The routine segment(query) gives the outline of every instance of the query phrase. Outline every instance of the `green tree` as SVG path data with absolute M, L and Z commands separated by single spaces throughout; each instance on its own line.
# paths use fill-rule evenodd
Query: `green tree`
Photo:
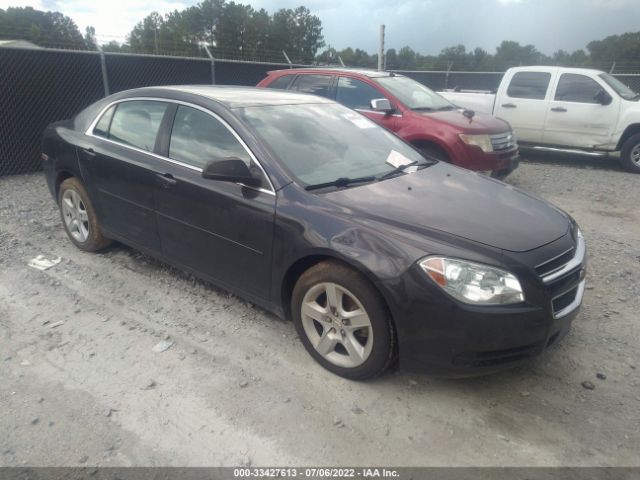
M 0 39 L 23 39 L 44 47 L 52 47 L 76 49 L 86 49 L 87 45 L 80 31 L 72 19 L 59 12 L 45 12 L 29 7 L 10 7 L 5 10 L 0 10 Z
M 635 32 L 631 33 L 625 33 L 621 35 L 613 35 L 600 40 L 590 42 L 587 46 L 590 56 L 590 60 L 594 65 L 602 68 L 615 61 L 617 65 L 626 65 L 633 64 L 637 65 L 640 61 L 640 32 Z
M 128 38 L 128 42 L 132 51 L 139 53 L 144 53 L 159 54 L 161 50 L 162 36 L 161 34 L 164 21 L 163 17 L 157 12 L 152 12 L 134 27 Z

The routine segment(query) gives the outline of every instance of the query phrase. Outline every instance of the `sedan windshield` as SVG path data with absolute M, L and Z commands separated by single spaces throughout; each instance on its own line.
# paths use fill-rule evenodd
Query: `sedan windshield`
M 373 79 L 409 108 L 413 110 L 424 110 L 428 111 L 447 110 L 452 110 L 456 108 L 453 104 L 435 92 L 418 82 L 410 78 L 402 76 L 387 76 Z
M 433 163 L 421 156 L 418 152 L 391 133 L 356 112 L 337 104 L 302 104 L 295 105 L 248 107 L 239 110 L 240 117 L 253 127 L 298 182 L 309 189 L 316 187 L 344 187 L 382 180 L 403 172 L 405 166 L 413 168 Z
M 616 78 L 608 74 L 604 73 L 600 75 L 600 79 L 601 78 L 612 88 L 624 99 L 629 100 L 635 100 L 640 98 L 640 95 L 634 91 L 629 87 Z

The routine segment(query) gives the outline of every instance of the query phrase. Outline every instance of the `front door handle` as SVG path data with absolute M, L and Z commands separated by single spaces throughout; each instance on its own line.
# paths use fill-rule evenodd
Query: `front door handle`
M 173 177 L 173 175 L 169 173 L 164 173 L 166 174 L 156 174 L 156 178 L 158 179 L 158 183 L 162 186 L 166 188 L 170 187 L 176 184 L 177 180 Z
M 563 107 L 555 107 L 550 109 L 552 110 L 550 111 L 557 112 L 567 112 L 567 109 Z
M 512 103 L 505 103 L 507 104 L 502 104 L 502 107 L 505 108 L 517 108 L 517 105 L 516 105 Z
M 82 148 L 81 150 L 87 155 L 91 157 L 97 156 L 93 148 Z

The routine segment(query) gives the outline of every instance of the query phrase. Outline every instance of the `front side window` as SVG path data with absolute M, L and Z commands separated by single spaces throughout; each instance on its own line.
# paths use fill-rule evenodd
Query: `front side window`
M 117 104 L 115 112 L 110 126 L 108 138 L 115 141 L 151 152 L 154 150 L 156 138 L 164 115 L 168 105 L 167 103 L 154 101 L 139 101 L 127 101 Z
M 433 111 L 451 110 L 456 109 L 454 105 L 443 97 L 427 87 L 416 81 L 407 77 L 395 75 L 391 76 L 375 78 L 374 81 L 390 92 L 395 97 L 412 110 Z
M 202 168 L 211 161 L 233 157 L 241 159 L 250 165 L 251 157 L 245 148 L 224 124 L 216 118 L 198 109 L 180 105 L 177 110 L 171 134 L 169 152 L 169 157 L 195 167 Z
M 289 172 L 305 187 L 316 186 L 342 178 L 356 178 L 374 176 L 379 179 L 398 165 L 405 165 L 409 163 L 426 164 L 426 160 L 415 150 L 391 133 L 357 112 L 338 104 L 303 104 L 278 106 L 248 107 L 237 110 L 242 119 L 254 128 L 257 133 L 275 154 Z
M 591 103 L 596 104 L 600 103 L 596 98 L 603 89 L 598 83 L 585 75 L 565 73 L 561 75 L 556 91 L 555 100 L 560 101 L 586 103 Z
M 337 96 L 336 100 L 340 103 L 354 109 L 371 109 L 371 100 L 376 99 L 385 98 L 383 94 L 373 87 L 366 83 L 359 80 L 347 77 L 339 77 L 337 87 Z
M 106 111 L 95 126 L 93 130 L 93 134 L 100 137 L 107 138 L 108 136 L 109 129 L 111 122 L 116 106 L 114 104 Z
M 329 93 L 332 77 L 329 75 L 299 75 L 293 85 L 292 89 L 301 93 L 305 93 L 317 95 L 329 98 L 331 93 Z
M 292 75 L 284 75 L 277 78 L 272 82 L 267 85 L 266 88 L 275 89 L 279 89 L 286 90 L 291 82 L 291 81 L 294 76 Z
M 517 72 L 512 78 L 507 91 L 507 95 L 512 98 L 534 99 L 541 100 L 545 99 L 551 76 L 551 74 L 546 72 Z

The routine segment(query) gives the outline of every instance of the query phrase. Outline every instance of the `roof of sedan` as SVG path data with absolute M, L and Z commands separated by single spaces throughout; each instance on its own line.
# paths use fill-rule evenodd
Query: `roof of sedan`
M 294 104 L 331 103 L 331 100 L 312 95 L 296 93 L 279 90 L 250 87 L 225 86 L 207 85 L 185 85 L 183 86 L 170 86 L 161 88 L 189 93 L 209 98 L 223 104 L 229 108 L 239 108 L 253 106 L 289 105 Z
M 279 70 L 269 71 L 268 74 L 279 72 L 293 73 L 312 72 L 335 73 L 342 73 L 355 74 L 365 76 L 372 78 L 385 77 L 391 76 L 392 72 L 366 69 L 361 69 L 338 67 L 304 67 L 302 68 L 285 69 Z M 397 74 L 393 74 L 397 76 L 402 76 Z

